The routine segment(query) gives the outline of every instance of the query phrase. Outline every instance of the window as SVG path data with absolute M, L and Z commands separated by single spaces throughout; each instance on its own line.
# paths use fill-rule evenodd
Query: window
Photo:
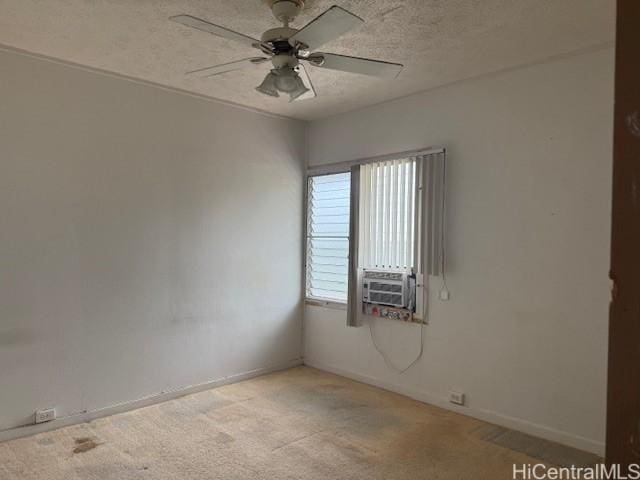
M 350 173 L 342 173 L 309 177 L 308 186 L 307 229 L 306 297 L 315 298 L 343 302 L 347 302 L 348 280 L 350 200 Z
M 324 175 L 311 175 L 308 180 L 306 278 L 306 298 L 348 303 L 349 318 L 354 318 L 357 301 L 362 307 L 360 281 L 364 269 L 411 271 L 417 287 L 423 287 L 424 275 L 441 275 L 444 266 L 443 235 L 444 195 L 444 166 L 445 154 L 443 150 L 409 155 L 399 155 L 395 158 L 350 165 L 351 171 Z M 424 303 L 421 299 L 425 291 L 416 292 L 414 305 L 419 316 Z M 350 262 L 350 247 L 353 257 Z M 350 215 L 354 220 L 350 226 Z

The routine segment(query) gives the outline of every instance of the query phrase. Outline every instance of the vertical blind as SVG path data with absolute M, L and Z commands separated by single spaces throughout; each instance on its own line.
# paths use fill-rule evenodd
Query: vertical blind
M 307 259 L 306 288 L 308 297 L 321 298 L 343 301 L 347 300 L 350 203 L 350 173 L 335 174 L 310 177 L 308 188 L 307 245 Z
M 429 275 L 440 276 L 444 274 L 444 244 L 445 226 L 444 222 L 445 208 L 445 198 L 446 164 L 445 151 L 419 157 L 423 163 L 424 175 L 423 179 L 425 203 L 424 213 L 425 229 L 425 270 Z
M 416 214 L 416 159 L 398 159 L 360 165 L 360 186 L 359 259 L 360 266 L 364 268 L 391 269 L 411 268 L 415 266 Z

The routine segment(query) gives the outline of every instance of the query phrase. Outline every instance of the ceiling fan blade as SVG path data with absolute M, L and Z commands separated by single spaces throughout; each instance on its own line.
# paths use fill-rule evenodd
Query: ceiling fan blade
M 363 58 L 340 55 L 328 53 L 315 53 L 306 58 L 312 65 L 323 68 L 373 76 L 396 78 L 403 68 L 402 64 L 393 63 Z
M 209 22 L 190 15 L 184 14 L 170 17 L 170 20 L 184 25 L 193 28 L 224 38 L 237 41 L 251 47 L 260 48 L 261 41 L 218 25 L 213 24 Z
M 342 8 L 337 6 L 333 6 L 310 22 L 293 36 L 289 38 L 289 42 L 293 47 L 298 43 L 303 44 L 304 49 L 308 49 L 313 50 L 330 41 L 337 38 L 353 28 L 363 23 L 364 20 Z
M 310 99 L 315 98 L 317 95 L 314 87 L 309 76 L 307 71 L 303 65 L 299 63 L 298 68 L 298 73 L 304 84 L 309 90 L 305 93 L 301 95 L 294 100 L 295 101 Z
M 253 57 L 240 60 L 217 65 L 194 70 L 185 73 L 189 75 L 198 74 L 202 77 L 208 77 L 217 75 L 232 71 L 234 71 L 249 67 L 253 65 L 259 65 L 269 60 L 269 58 L 263 57 Z

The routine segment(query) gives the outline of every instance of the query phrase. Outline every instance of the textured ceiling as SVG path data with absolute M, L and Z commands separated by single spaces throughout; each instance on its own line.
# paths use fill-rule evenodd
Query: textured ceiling
M 612 42 L 614 38 L 615 1 L 609 0 L 308 0 L 305 10 L 292 26 L 299 28 L 333 4 L 338 4 L 363 18 L 365 25 L 322 47 L 324 51 L 404 63 L 405 69 L 397 80 L 381 79 L 308 67 L 319 98 L 292 103 L 264 96 L 254 91 L 268 69 L 267 64 L 240 72 L 231 72 L 212 78 L 192 78 L 184 75 L 185 71 L 256 55 L 257 51 L 200 31 L 193 30 L 167 20 L 172 15 L 188 13 L 255 37 L 278 24 L 262 0 L 0 0 L 0 44 L 186 90 L 270 112 L 303 119 L 314 119 L 377 103 L 458 80 Z

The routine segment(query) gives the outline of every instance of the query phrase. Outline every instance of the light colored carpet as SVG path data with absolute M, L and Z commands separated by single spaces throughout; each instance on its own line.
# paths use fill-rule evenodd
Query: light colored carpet
M 184 397 L 176 400 L 66 428 L 0 444 L 0 480 L 135 480 L 332 479 L 512 479 L 512 463 L 540 463 L 532 457 L 484 438 L 488 424 L 421 403 L 399 395 L 306 367 L 300 367 Z

